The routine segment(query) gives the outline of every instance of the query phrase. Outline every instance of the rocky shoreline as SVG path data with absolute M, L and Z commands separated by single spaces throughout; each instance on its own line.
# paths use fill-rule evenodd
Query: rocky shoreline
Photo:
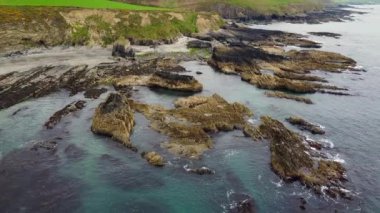
M 270 167 L 280 178 L 287 182 L 297 181 L 319 194 L 325 194 L 330 197 L 352 199 L 352 196 L 344 186 L 347 181 L 346 170 L 342 164 L 326 157 L 325 148 L 321 143 L 309 139 L 287 128 L 283 123 L 268 116 L 262 117 L 258 125 L 249 122 L 255 115 L 245 104 L 225 100 L 221 94 L 206 96 L 194 94 L 202 92 L 205 86 L 195 77 L 186 74 L 186 69 L 179 65 L 183 57 L 170 54 L 151 55 L 138 57 L 133 54 L 126 58 L 117 55 L 112 63 L 100 63 L 93 67 L 86 65 L 71 66 L 67 65 L 52 66 L 48 65 L 36 67 L 24 72 L 11 72 L 0 76 L 0 111 L 9 108 L 25 101 L 43 97 L 62 90 L 67 91 L 69 96 L 78 95 L 86 99 L 72 102 L 52 115 L 44 125 L 50 132 L 63 118 L 84 108 L 87 104 L 99 99 L 102 94 L 108 93 L 104 101 L 94 109 L 91 126 L 91 133 L 98 135 L 108 137 L 134 152 L 138 152 L 144 162 L 156 167 L 166 167 L 169 163 L 167 156 L 174 156 L 190 160 L 198 160 L 214 147 L 214 134 L 236 131 L 256 142 L 267 142 L 271 158 Z M 278 31 L 255 29 L 239 24 L 229 24 L 217 31 L 193 34 L 193 40 L 188 43 L 189 48 L 203 49 L 211 53 L 205 62 L 220 73 L 240 76 L 242 83 L 248 83 L 260 89 L 268 90 L 264 93 L 269 97 L 285 99 L 313 105 L 314 101 L 303 95 L 317 93 L 339 95 L 350 95 L 348 89 L 330 84 L 329 79 L 312 74 L 315 70 L 343 75 L 345 71 L 359 72 L 356 61 L 340 54 L 318 50 L 322 45 L 308 39 L 303 35 Z M 153 90 L 160 89 L 187 93 L 186 97 L 176 99 L 172 107 L 165 107 L 134 100 L 132 95 L 136 86 L 147 87 Z M 151 129 L 168 138 L 164 141 L 157 141 L 154 150 L 141 151 L 139 143 L 132 143 L 130 139 L 134 129 L 136 114 L 141 114 L 146 118 Z M 325 134 L 324 130 L 319 126 L 297 117 L 291 117 L 286 120 L 301 130 L 306 130 L 313 134 Z M 38 151 L 44 150 L 53 151 L 61 146 L 55 142 L 36 144 L 31 150 Z M 194 168 L 185 167 L 186 172 L 202 175 L 212 175 L 216 172 L 206 167 Z M 242 209 L 252 209 L 252 203 L 248 200 L 238 202 Z M 334 15 L 319 18 L 321 22 L 343 14 Z M 286 51 L 285 46 L 296 46 L 302 49 Z M 322 32 L 314 35 L 339 36 Z M 0 165 L 10 163 L 0 159 Z M 303 21 L 314 18 L 310 18 L 302 17 Z M 188 56 L 192 59 L 197 57 Z

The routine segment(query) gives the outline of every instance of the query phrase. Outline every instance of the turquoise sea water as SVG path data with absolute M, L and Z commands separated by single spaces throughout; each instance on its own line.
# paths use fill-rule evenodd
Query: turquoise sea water
M 252 197 L 259 212 L 298 212 L 303 211 L 299 208 L 301 196 L 307 200 L 306 208 L 307 212 L 376 212 L 380 211 L 380 159 L 378 154 L 380 150 L 380 87 L 380 63 L 378 50 L 380 46 L 380 6 L 364 6 L 368 14 L 356 16 L 354 22 L 329 23 L 314 25 L 277 23 L 269 25 L 256 25 L 252 27 L 281 30 L 306 34 L 311 31 L 325 31 L 343 34 L 341 39 L 310 36 L 310 38 L 323 43 L 323 49 L 341 53 L 355 59 L 367 72 L 358 75 L 353 73 L 334 74 L 318 72 L 318 75 L 325 76 L 331 83 L 349 88 L 355 96 L 345 97 L 319 94 L 307 95 L 316 103 L 312 105 L 265 97 L 264 91 L 241 81 L 239 77 L 217 73 L 208 66 L 197 62 L 186 62 L 182 65 L 204 85 L 203 95 L 219 94 L 229 101 L 238 101 L 245 104 L 255 112 L 253 122 L 257 121 L 261 115 L 269 115 L 280 120 L 292 115 L 298 115 L 325 127 L 326 135 L 312 138 L 329 141 L 335 145 L 327 152 L 337 160 L 344 162 L 349 181 L 346 185 L 355 195 L 353 200 L 335 200 L 315 194 L 298 183 L 284 183 L 270 170 L 270 156 L 268 144 L 264 142 L 254 142 L 242 136 L 241 132 L 220 133 L 213 136 L 215 147 L 198 160 L 181 159 L 169 154 L 159 146 L 160 142 L 165 141 L 165 137 L 150 129 L 148 121 L 141 114 L 136 114 L 136 124 L 131 141 L 141 150 L 155 150 L 163 154 L 170 163 L 163 168 L 154 168 L 149 165 L 137 154 L 125 149 L 110 139 L 92 134 L 90 130 L 92 114 L 97 105 L 106 98 L 107 94 L 103 94 L 99 100 L 89 101 L 85 109 L 66 118 L 52 131 L 43 130 L 42 125 L 53 113 L 72 101 L 84 98 L 82 93 L 70 98 L 66 92 L 60 92 L 41 98 L 22 103 L 0 112 L 0 180 L 1 198 L 5 196 L 13 201 L 5 203 L 0 198 L 0 212 L 28 212 L 37 210 L 35 205 L 42 203 L 45 208 L 38 211 L 71 212 L 227 212 L 234 203 L 234 194 L 244 194 Z M 34 161 L 23 157 L 29 154 L 21 151 L 35 141 L 60 137 L 56 158 Z M 155 91 L 142 87 L 133 95 L 135 99 L 150 103 L 162 104 L 167 107 L 173 107 L 173 100 L 187 94 L 168 92 L 163 90 Z M 207 166 L 215 171 L 215 175 L 201 176 L 189 174 L 182 168 L 186 165 L 193 167 Z M 196 75 L 195 71 L 202 71 L 203 75 Z M 16 115 L 12 116 L 17 109 L 22 109 Z

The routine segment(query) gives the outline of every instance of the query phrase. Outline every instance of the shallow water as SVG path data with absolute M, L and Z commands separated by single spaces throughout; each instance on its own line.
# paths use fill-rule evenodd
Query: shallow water
M 42 125 L 53 113 L 74 100 L 84 99 L 83 94 L 69 97 L 67 92 L 60 92 L 41 98 L 22 103 L 0 112 L 0 156 L 3 162 L 0 166 L 0 176 L 4 166 L 13 165 L 4 163 L 4 159 L 10 159 L 17 163 L 18 151 L 37 140 L 49 138 L 61 137 L 59 150 L 56 154 L 59 159 L 59 168 L 47 169 L 48 165 L 57 164 L 55 160 L 35 167 L 36 172 L 42 171 L 43 176 L 35 175 L 30 178 L 41 179 L 48 177 L 59 180 L 56 185 L 39 183 L 41 187 L 25 188 L 26 178 L 6 182 L 14 185 L 12 193 L 6 192 L 16 202 L 12 204 L 19 211 L 29 211 L 33 203 L 50 202 L 56 212 L 66 211 L 79 212 L 226 212 L 233 201 L 232 193 L 239 193 L 251 196 L 260 212 L 298 212 L 301 196 L 307 200 L 306 209 L 310 212 L 352 212 L 356 211 L 373 212 L 380 210 L 380 159 L 378 155 L 380 148 L 379 136 L 380 116 L 380 89 L 378 85 L 380 78 L 380 66 L 378 48 L 380 44 L 380 30 L 377 26 L 380 21 L 380 6 L 365 6 L 371 8 L 368 14 L 357 16 L 354 22 L 328 23 L 315 25 L 291 24 L 280 23 L 256 27 L 302 33 L 313 31 L 325 31 L 339 33 L 344 35 L 339 39 L 309 36 L 314 40 L 321 42 L 324 49 L 349 55 L 368 71 L 359 75 L 351 73 L 335 74 L 319 72 L 335 84 L 346 87 L 357 96 L 347 97 L 319 94 L 307 95 L 316 103 L 312 105 L 265 97 L 264 91 L 241 81 L 239 77 L 217 73 L 208 66 L 197 62 L 186 62 L 182 65 L 204 85 L 203 95 L 219 94 L 229 101 L 238 101 L 245 104 L 255 112 L 253 120 L 258 120 L 261 115 L 270 115 L 281 120 L 291 115 L 300 115 L 313 122 L 323 125 L 327 133 L 323 137 L 308 136 L 317 139 L 326 139 L 335 145 L 328 152 L 337 159 L 344 160 L 348 173 L 347 188 L 353 191 L 356 195 L 352 201 L 342 200 L 333 200 L 316 194 L 297 183 L 283 183 L 270 169 L 270 155 L 267 142 L 253 142 L 238 132 L 214 134 L 215 147 L 206 153 L 201 160 L 191 160 L 176 158 L 160 148 L 159 143 L 165 141 L 165 137 L 150 129 L 148 121 L 141 114 L 136 114 L 136 125 L 131 140 L 141 150 L 156 150 L 163 154 L 171 163 L 162 169 L 151 167 L 137 154 L 125 149 L 110 139 L 92 134 L 90 130 L 91 120 L 95 107 L 106 98 L 107 94 L 95 101 L 89 101 L 85 109 L 66 118 L 52 131 L 43 130 Z M 172 107 L 175 99 L 189 94 L 155 90 L 139 87 L 133 96 L 136 100 Z M 182 167 L 186 165 L 193 167 L 206 166 L 216 171 L 214 176 L 200 176 L 187 173 Z M 28 193 L 47 195 L 49 191 L 55 191 L 54 196 L 40 196 L 28 196 Z M 71 186 L 72 194 L 62 189 L 66 185 Z M 57 200 L 68 205 L 57 205 Z M 196 75 L 195 71 L 201 71 L 203 75 Z M 37 180 L 32 179 L 30 184 L 36 184 Z M 17 109 L 21 109 L 16 115 L 12 115 Z M 0 210 L 6 208 L 0 204 Z

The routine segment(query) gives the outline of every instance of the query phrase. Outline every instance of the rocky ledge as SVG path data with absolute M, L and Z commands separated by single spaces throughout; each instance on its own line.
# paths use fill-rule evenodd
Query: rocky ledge
M 294 116 L 290 117 L 285 120 L 287 121 L 291 124 L 297 126 L 299 129 L 308 131 L 313 134 L 325 134 L 325 131 L 318 125 L 313 124 L 307 121 L 302 118 Z
M 335 198 L 337 197 L 350 198 L 350 195 L 347 190 L 343 187 L 343 183 L 347 181 L 345 175 L 345 168 L 340 163 L 326 159 L 314 158 L 310 155 L 311 149 L 305 145 L 303 137 L 289 130 L 280 122 L 269 117 L 262 117 L 261 120 L 260 130 L 270 142 L 271 160 L 272 169 L 283 179 L 287 181 L 294 181 L 299 180 L 300 182 L 313 189 L 318 193 L 325 193 L 330 196 Z
M 108 97 L 105 102 L 101 103 L 97 108 L 93 117 L 92 124 L 91 128 L 92 132 L 96 134 L 109 136 L 134 151 L 138 151 L 137 150 L 130 141 L 130 135 L 132 131 L 134 124 L 134 115 L 133 111 L 130 106 L 127 98 L 123 95 L 115 93 L 111 93 Z
M 71 113 L 78 111 L 84 108 L 86 102 L 81 100 L 70 103 L 70 104 L 67 105 L 62 109 L 53 114 L 49 119 L 44 125 L 47 129 L 53 129 L 55 125 L 57 125 L 63 117 L 64 117 L 70 114 Z
M 259 88 L 278 91 L 296 93 L 321 93 L 341 95 L 346 95 L 349 93 L 341 92 L 347 89 L 328 84 L 327 79 L 310 74 L 315 70 L 327 72 L 341 73 L 347 70 L 356 71 L 356 62 L 352 59 L 337 53 L 308 49 L 286 51 L 282 46 L 286 46 L 291 45 L 306 48 L 319 48 L 320 44 L 306 39 L 303 35 L 278 31 L 255 29 L 250 28 L 243 25 L 231 24 L 219 31 L 210 33 L 202 37 L 207 37 L 215 40 L 220 43 L 213 48 L 212 55 L 208 63 L 218 71 L 228 74 L 240 75 L 242 79 Z M 276 97 L 293 99 L 289 96 L 279 95 L 271 95 L 271 97 Z M 295 97 L 294 100 L 301 100 Z
M 318 36 L 327 37 L 331 37 L 337 39 L 341 37 L 342 35 L 337 33 L 325 32 L 308 32 L 308 34 Z
M 145 115 L 151 123 L 151 127 L 157 131 L 168 136 L 169 140 L 161 144 L 162 147 L 166 148 L 173 154 L 187 157 L 198 158 L 201 154 L 209 149 L 213 147 L 213 142 L 209 134 L 224 131 L 231 131 L 235 129 L 242 130 L 247 123 L 246 118 L 252 115 L 251 111 L 243 105 L 238 103 L 229 103 L 217 94 L 209 97 L 203 96 L 193 96 L 186 98 L 180 98 L 175 103 L 176 108 L 172 109 L 166 109 L 160 106 L 146 104 L 134 102 L 132 105 L 135 110 Z
M 276 92 L 267 92 L 264 94 L 268 97 L 274 97 L 284 99 L 293 100 L 298 102 L 302 102 L 308 104 L 313 104 L 312 100 L 311 99 L 291 94 L 278 91 L 274 91 Z
M 164 88 L 191 91 L 200 91 L 203 86 L 191 77 L 182 76 L 175 74 L 160 74 L 154 75 L 154 73 L 163 71 L 172 72 L 181 72 L 185 69 L 178 65 L 174 59 L 158 58 L 145 60 L 128 60 L 112 63 L 103 63 L 91 68 L 85 65 L 73 66 L 43 66 L 34 68 L 24 72 L 12 72 L 4 75 L 0 75 L 0 109 L 7 108 L 21 102 L 34 98 L 38 98 L 63 89 L 69 91 L 71 95 L 86 91 L 84 95 L 89 98 L 96 98 L 107 90 L 103 89 L 95 89 L 100 85 L 114 85 L 120 82 L 126 81 L 135 84 L 141 83 L 146 86 L 155 84 Z M 152 76 L 152 81 L 149 80 Z M 148 79 L 148 82 L 143 80 Z

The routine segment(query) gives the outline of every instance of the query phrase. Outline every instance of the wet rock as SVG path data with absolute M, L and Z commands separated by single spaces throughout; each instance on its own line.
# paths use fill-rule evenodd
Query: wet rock
M 135 57 L 135 51 L 131 48 L 125 48 L 125 46 L 120 44 L 115 44 L 113 47 L 112 52 L 112 56 L 116 57 L 120 57 L 124 58 L 128 57 L 133 58 Z
M 274 92 L 265 92 L 265 95 L 268 97 L 273 97 L 285 99 L 292 100 L 299 102 L 302 102 L 308 104 L 313 104 L 312 100 L 311 99 L 287 93 L 276 91 Z
M 342 35 L 337 33 L 325 32 L 309 32 L 308 34 L 317 36 L 330 37 L 337 39 L 341 37 Z
M 62 118 L 72 113 L 80 110 L 84 108 L 86 102 L 81 100 L 70 103 L 70 104 L 67 105 L 62 109 L 53 114 L 49 119 L 44 125 L 47 129 L 52 129 L 60 122 Z
M 108 91 L 106 88 L 93 88 L 86 90 L 84 94 L 84 97 L 87 98 L 95 99 L 99 98 L 102 94 Z
M 215 171 L 212 170 L 206 167 L 196 168 L 189 168 L 189 166 L 187 165 L 185 165 L 184 168 L 186 171 L 192 173 L 200 175 L 210 175 L 215 174 Z
M 174 73 L 166 72 L 157 72 L 149 79 L 148 84 L 149 87 L 156 87 L 174 90 L 188 92 L 198 92 L 202 91 L 203 87 L 202 84 L 197 81 L 194 77 L 186 75 L 179 75 Z
M 41 141 L 34 143 L 32 147 L 31 146 L 31 150 L 36 151 L 38 151 L 42 149 L 43 150 L 52 151 L 56 151 L 57 147 L 57 142 L 55 141 L 49 140 L 47 141 Z
M 254 140 L 259 140 L 263 139 L 263 136 L 259 129 L 259 128 L 249 124 L 246 124 L 243 129 L 243 133 L 246 137 L 250 137 Z
M 318 125 L 313 124 L 303 119 L 303 118 L 293 116 L 286 119 L 286 121 L 287 121 L 293 125 L 297 126 L 299 129 L 308 131 L 312 133 L 313 134 L 325 134 L 325 131 Z
M 198 40 L 191 40 L 193 41 L 189 41 L 187 44 L 187 47 L 190 48 L 211 48 L 212 46 L 210 42 Z
M 327 83 L 328 81 L 321 77 L 308 75 L 302 74 L 293 73 L 291 72 L 278 71 L 274 72 L 274 75 L 281 78 L 284 78 L 292 80 L 310 81 L 316 81 L 320 82 Z
M 234 213 L 253 213 L 257 212 L 256 204 L 251 196 L 244 194 L 236 193 L 232 193 L 229 198 L 230 202 L 231 202 L 229 206 L 229 211 L 227 212 Z
M 148 163 L 152 165 L 157 167 L 161 167 L 164 166 L 165 162 L 164 158 L 159 154 L 155 152 L 144 152 L 140 155 L 145 159 L 146 159 Z
M 293 181 L 298 180 L 302 183 L 320 193 L 326 188 L 329 189 L 336 187 L 342 187 L 342 183 L 346 181 L 345 176 L 345 168 L 338 162 L 326 160 L 321 160 L 317 158 L 313 158 L 308 154 L 310 150 L 304 145 L 302 136 L 289 130 L 280 122 L 269 117 L 262 117 L 262 123 L 260 127 L 261 132 L 270 140 L 271 161 L 271 165 L 276 174 L 286 181 Z
M 91 129 L 93 133 L 112 137 L 115 140 L 121 143 L 132 150 L 137 152 L 137 150 L 132 144 L 129 139 L 134 125 L 134 115 L 126 97 L 124 95 L 115 93 L 111 93 L 108 97 L 105 102 L 101 103 L 97 108 L 93 117 Z
M 166 109 L 160 106 L 151 105 L 134 102 L 133 108 L 144 115 L 151 123 L 151 127 L 157 131 L 168 136 L 169 140 L 161 144 L 161 146 L 168 149 L 171 153 L 182 156 L 197 158 L 205 151 L 213 147 L 213 143 L 209 134 L 224 131 L 231 131 L 235 129 L 242 129 L 246 122 L 246 117 L 252 115 L 251 111 L 243 105 L 238 103 L 229 103 L 217 94 L 210 97 L 200 96 L 193 96 L 186 98 L 180 98 L 175 103 L 176 109 Z
M 198 75 L 202 75 L 203 73 L 199 71 L 197 71 L 196 74 Z

